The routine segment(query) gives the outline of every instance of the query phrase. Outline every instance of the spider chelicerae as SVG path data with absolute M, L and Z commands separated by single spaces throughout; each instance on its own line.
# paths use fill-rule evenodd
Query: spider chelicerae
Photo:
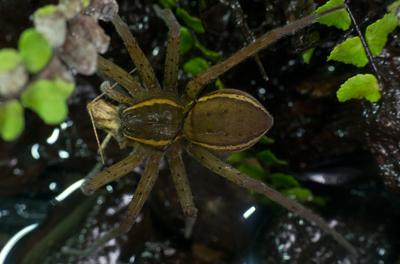
M 179 62 L 179 24 L 170 10 L 155 9 L 157 13 L 165 22 L 169 28 L 163 84 L 159 83 L 152 67 L 125 23 L 117 14 L 112 22 L 123 41 L 135 65 L 140 81 L 135 78 L 120 67 L 100 56 L 98 58 L 98 71 L 123 87 L 125 91 L 116 89 L 107 82 L 102 87 L 103 94 L 88 104 L 88 110 L 94 126 L 107 132 L 106 139 L 114 138 L 122 148 L 133 148 L 132 154 L 95 175 L 85 179 L 82 189 L 85 194 L 90 194 L 106 184 L 126 175 L 143 162 L 145 167 L 127 211 L 123 222 L 83 251 L 70 249 L 70 252 L 88 254 L 109 240 L 126 232 L 130 229 L 148 197 L 157 179 L 161 159 L 165 156 L 168 163 L 182 209 L 189 222 L 193 224 L 197 214 L 182 158 L 182 151 L 186 151 L 201 164 L 217 174 L 238 185 L 261 194 L 316 225 L 329 234 L 340 244 L 355 256 L 356 251 L 352 245 L 333 229 L 319 216 L 299 203 L 284 196 L 264 183 L 249 177 L 223 161 L 216 154 L 244 150 L 255 144 L 269 129 L 273 123 L 273 118 L 257 100 L 245 92 L 233 89 L 221 89 L 202 96 L 203 87 L 236 65 L 274 42 L 315 22 L 319 17 L 343 7 L 337 7 L 323 13 L 310 15 L 294 22 L 266 33 L 247 46 L 190 80 L 187 84 L 183 95 L 179 95 L 177 89 Z M 101 154 L 105 144 L 101 144 L 100 149 Z M 109 100 L 101 99 L 105 95 Z

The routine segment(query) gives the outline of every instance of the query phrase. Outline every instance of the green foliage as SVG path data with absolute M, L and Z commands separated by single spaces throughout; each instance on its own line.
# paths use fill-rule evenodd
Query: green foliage
M 313 196 L 312 192 L 308 189 L 300 187 L 296 187 L 288 189 L 282 192 L 290 198 L 294 199 L 301 202 L 308 202 L 312 201 L 314 197 Z
M 176 0 L 161 0 L 159 1 L 161 5 L 165 8 L 170 9 L 176 6 Z
M 360 38 L 358 37 L 353 37 L 347 39 L 343 42 L 337 45 L 331 52 L 327 60 L 333 60 L 341 62 L 348 64 L 352 64 L 358 67 L 364 67 L 368 63 L 368 59 Z
M 292 176 L 284 173 L 276 172 L 278 173 L 272 173 L 270 176 L 270 180 L 271 186 L 272 186 L 277 189 L 284 189 L 288 188 L 299 187 L 300 185 L 298 181 Z
M 259 166 L 253 164 L 247 163 L 243 163 L 239 165 L 238 164 L 237 169 L 243 173 L 252 177 L 253 178 L 263 181 L 267 180 L 265 179 L 267 175 L 263 168 Z
M 21 61 L 21 57 L 16 50 L 12 49 L 1 49 L 0 52 L 0 72 L 5 72 L 14 69 Z
M 397 11 L 400 7 L 400 0 L 396 0 L 398 1 L 395 1 L 387 7 L 387 11 L 391 13 L 396 14 Z
M 282 166 L 286 166 L 288 162 L 280 159 L 268 149 L 257 152 L 251 151 L 245 151 L 231 154 L 226 161 L 234 166 L 243 173 L 253 178 L 264 182 L 273 188 L 281 192 L 285 195 L 302 202 L 310 202 L 324 207 L 326 200 L 323 198 L 318 196 L 314 196 L 310 190 L 302 187 L 295 177 L 289 174 L 280 171 Z M 271 145 L 275 140 L 267 137 L 263 137 L 264 142 L 260 142 L 259 146 Z M 262 197 L 261 201 L 269 202 Z
M 86 8 L 90 5 L 90 1 L 92 0 L 82 0 L 82 4 L 84 8 Z
M 307 50 L 308 51 L 303 52 L 302 57 L 304 63 L 309 64 L 314 53 L 315 49 L 316 48 L 311 48 Z
M 70 96 L 74 89 L 74 84 L 66 82 L 60 79 L 54 80 L 39 80 L 31 83 L 23 93 L 21 97 L 22 102 L 24 106 L 29 108 L 36 112 L 43 120 L 47 124 L 53 125 L 61 123 L 67 116 L 68 110 L 66 100 Z
M 192 49 L 194 47 L 195 41 L 191 33 L 188 28 L 182 26 L 180 29 L 180 52 L 182 55 L 186 53 Z
M 43 67 L 47 65 L 52 55 L 52 49 L 47 40 L 37 31 L 33 28 L 29 28 L 22 33 L 19 39 L 19 43 L 18 44 L 20 53 L 23 59 L 27 69 L 32 73 L 36 73 L 40 71 Z
M 208 62 L 204 59 L 200 57 L 195 57 L 186 62 L 183 66 L 184 71 L 193 75 L 194 76 L 195 76 L 207 69 L 209 67 Z
M 199 42 L 197 40 L 194 46 L 202 52 L 204 56 L 211 60 L 216 61 L 220 60 L 221 59 L 221 55 L 219 53 L 208 49 Z
M 183 20 L 185 24 L 196 32 L 199 33 L 203 33 L 205 32 L 204 28 L 200 19 L 194 16 L 191 16 L 186 10 L 181 8 L 177 8 L 176 11 L 176 15 Z
M 259 142 L 260 144 L 269 145 L 274 143 L 275 141 L 274 139 L 267 136 L 263 136 L 263 138 L 262 136 Z
M 34 12 L 34 16 L 45 16 L 56 12 L 57 10 L 58 12 L 58 7 L 50 4 L 42 7 L 38 9 Z
M 378 82 L 375 76 L 371 74 L 360 74 L 350 78 L 343 84 L 337 92 L 337 97 L 340 102 L 344 102 L 351 99 L 365 99 L 371 102 L 377 102 L 381 96 Z M 399 23 L 397 16 L 393 13 L 388 13 L 382 18 L 376 21 L 367 27 L 365 34 L 365 38 L 372 55 L 375 56 L 379 55 L 382 51 L 388 39 L 388 35 L 395 30 Z M 331 52 L 328 59 L 354 65 L 358 67 L 364 67 L 368 62 L 368 58 L 360 37 L 353 37 L 347 39 L 335 47 Z M 400 1 L 397 1 L 388 7 L 388 11 L 395 12 L 400 6 Z
M 318 19 L 318 22 L 325 25 L 329 26 L 333 26 L 342 30 L 348 30 L 351 24 L 351 19 L 347 11 L 345 10 L 339 10 L 324 16 Z M 342 5 L 344 4 L 344 0 L 329 0 L 323 5 L 316 9 L 317 14 L 332 8 L 336 6 Z
M 398 20 L 396 15 L 389 13 L 382 18 L 376 21 L 372 24 L 367 27 L 365 35 L 366 40 L 371 51 L 372 55 L 376 56 L 380 54 L 385 46 L 388 39 L 388 35 L 395 30 L 398 24 Z
M 4 141 L 11 141 L 17 138 L 22 132 L 24 128 L 25 123 L 24 122 L 24 111 L 21 105 L 18 100 L 10 100 L 0 105 L 0 135 Z
M 360 74 L 348 79 L 346 82 L 342 84 L 337 92 L 337 97 L 340 102 L 344 102 L 351 99 L 365 99 L 371 102 L 376 102 L 381 98 L 380 90 L 377 79 L 374 75 L 370 74 Z
M 229 155 L 226 161 L 229 163 L 234 164 L 238 163 L 243 161 L 251 155 L 245 151 L 241 151 L 243 152 L 236 152 Z
M 269 150 L 265 150 L 258 153 L 257 152 L 257 157 L 264 163 L 268 165 L 286 165 L 288 164 L 287 161 L 277 158 L 276 155 Z

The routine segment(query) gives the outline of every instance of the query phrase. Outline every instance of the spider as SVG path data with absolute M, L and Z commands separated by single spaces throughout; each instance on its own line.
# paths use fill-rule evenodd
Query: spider
M 268 32 L 250 44 L 223 61 L 211 67 L 188 82 L 183 95 L 178 94 L 177 88 L 179 61 L 179 24 L 170 10 L 156 8 L 156 12 L 165 22 L 169 30 L 165 64 L 164 78 L 162 87 L 157 79 L 153 69 L 128 27 L 117 14 L 111 22 L 122 39 L 137 70 L 141 82 L 112 62 L 100 56 L 98 58 L 98 71 L 123 87 L 125 91 L 115 89 L 106 82 L 101 87 L 103 94 L 88 104 L 88 109 L 94 128 L 102 129 L 108 133 L 105 141 L 114 138 L 122 148 L 133 148 L 132 153 L 124 159 L 105 169 L 96 175 L 86 178 L 81 188 L 85 194 L 91 194 L 107 183 L 114 181 L 130 172 L 141 163 L 145 162 L 145 168 L 122 223 L 101 237 L 88 248 L 79 252 L 83 254 L 89 254 L 107 241 L 129 231 L 150 193 L 157 179 L 161 159 L 165 156 L 168 163 L 184 215 L 193 223 L 197 214 L 182 157 L 182 151 L 186 152 L 204 166 L 215 173 L 238 185 L 261 194 L 316 225 L 329 234 L 341 245 L 354 255 L 357 253 L 354 247 L 319 216 L 299 203 L 284 196 L 264 183 L 249 177 L 223 161 L 215 154 L 244 150 L 254 145 L 273 126 L 273 118 L 263 106 L 252 96 L 242 91 L 233 89 L 222 89 L 203 95 L 201 93 L 204 86 L 242 61 L 285 36 L 295 32 L 315 22 L 319 17 L 343 7 L 338 7 L 326 12 L 305 17 L 292 23 Z M 97 134 L 95 134 L 101 156 L 105 143 L 100 145 Z M 101 99 L 105 94 L 109 100 Z

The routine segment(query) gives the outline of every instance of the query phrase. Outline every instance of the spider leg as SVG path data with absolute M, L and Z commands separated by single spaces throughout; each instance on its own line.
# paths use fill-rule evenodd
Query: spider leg
M 127 72 L 112 62 L 99 55 L 98 54 L 97 61 L 97 68 L 98 72 L 118 83 L 124 87 L 128 91 L 131 96 L 135 98 L 143 92 L 143 87 Z
M 160 90 L 160 86 L 154 72 L 154 70 L 132 34 L 131 33 L 127 24 L 123 22 L 118 14 L 113 18 L 112 22 L 121 38 L 122 38 L 131 58 L 138 70 L 138 72 L 143 82 L 147 89 L 152 90 Z
M 164 81 L 163 86 L 165 90 L 171 92 L 175 94 L 177 93 L 177 82 L 179 66 L 179 56 L 180 58 L 179 46 L 180 26 L 178 22 L 170 9 L 165 9 L 161 10 L 157 5 L 154 8 L 158 16 L 163 19 L 169 29 L 168 36 L 167 48 L 165 62 Z
M 81 187 L 82 191 L 87 195 L 89 195 L 108 183 L 116 180 L 132 171 L 143 161 L 146 156 L 148 156 L 148 152 L 142 146 L 138 145 L 134 150 L 132 154 L 118 162 L 107 168 L 95 175 L 88 176 L 85 180 Z
M 194 204 L 193 198 L 190 186 L 188 181 L 186 172 L 182 158 L 180 146 L 178 147 L 172 147 L 170 151 L 166 155 L 169 166 L 171 171 L 171 175 L 175 185 L 177 192 L 179 201 L 181 205 L 183 212 L 186 217 L 186 225 L 184 233 L 185 238 L 189 238 L 192 232 L 193 227 L 196 220 L 198 211 Z
M 140 212 L 152 189 L 155 183 L 158 176 L 159 166 L 160 161 L 162 157 L 162 152 L 151 154 L 147 161 L 145 169 L 140 179 L 131 202 L 129 204 L 126 215 L 121 223 L 96 241 L 89 247 L 84 250 L 81 250 L 69 248 L 63 248 L 63 253 L 83 256 L 87 256 L 93 253 L 97 249 L 104 244 L 110 240 L 123 234 L 129 231 L 134 223 L 134 221 Z
M 284 26 L 272 30 L 266 33 L 245 47 L 221 62 L 212 66 L 187 83 L 186 89 L 186 97 L 191 100 L 196 99 L 203 88 L 207 84 L 246 59 L 252 56 L 261 50 L 276 42 L 286 36 L 294 33 L 314 23 L 322 16 L 330 13 L 339 9 L 344 9 L 343 5 L 340 5 L 324 12 L 318 14 L 314 14 L 304 17 Z
M 230 165 L 221 160 L 204 148 L 191 144 L 188 148 L 189 155 L 190 154 L 203 165 L 215 173 L 240 186 L 264 195 L 273 201 L 284 207 L 290 211 L 293 212 L 307 220 L 314 223 L 325 232 L 329 234 L 342 246 L 354 256 L 357 256 L 357 251 L 344 237 L 332 228 L 319 216 L 299 203 L 284 196 L 279 192 L 268 186 L 262 182 L 254 179 L 242 173 Z
M 105 81 L 101 84 L 100 89 L 100 90 L 110 98 L 114 100 L 119 103 L 127 105 L 132 105 L 136 102 L 135 101 L 132 97 L 130 97 L 119 91 L 113 88 L 115 87 L 111 86 L 109 81 Z

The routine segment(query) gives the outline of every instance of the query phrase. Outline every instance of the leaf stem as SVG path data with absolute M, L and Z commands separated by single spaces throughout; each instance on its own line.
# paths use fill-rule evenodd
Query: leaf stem
M 359 36 L 364 49 L 366 52 L 369 63 L 377 77 L 378 79 L 379 85 L 383 90 L 383 78 L 377 66 L 370 50 L 367 43 L 353 14 L 346 0 L 344 4 L 344 5 L 347 12 L 348 12 L 354 26 L 354 28 Z

